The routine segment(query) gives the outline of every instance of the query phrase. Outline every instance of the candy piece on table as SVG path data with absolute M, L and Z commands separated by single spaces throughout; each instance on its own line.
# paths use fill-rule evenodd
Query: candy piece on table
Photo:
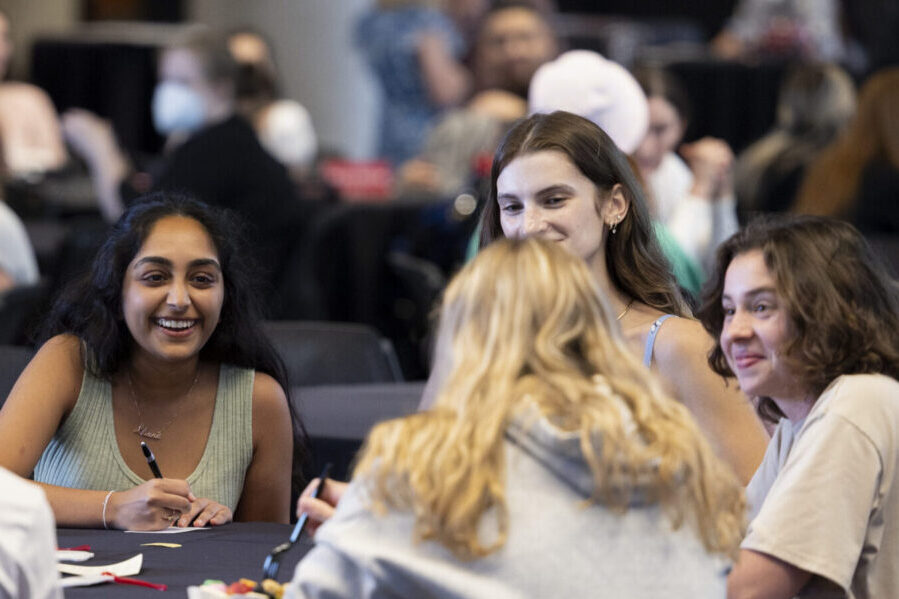
M 234 582 L 226 587 L 226 592 L 230 595 L 240 595 L 245 594 L 253 590 L 253 587 L 247 585 L 240 582 Z
M 272 579 L 267 579 L 262 582 L 262 590 L 268 595 L 277 599 L 281 599 L 284 593 L 284 585 Z
M 260 584 L 250 579 L 243 578 L 238 581 L 230 584 L 217 580 L 208 579 L 200 586 L 194 586 L 188 587 L 188 599 L 219 599 L 231 597 L 244 597 L 254 599 L 270 599 L 275 596 L 279 599 L 283 596 L 283 586 L 273 580 L 265 581 L 262 586 L 269 582 L 271 588 L 278 592 L 261 592 Z

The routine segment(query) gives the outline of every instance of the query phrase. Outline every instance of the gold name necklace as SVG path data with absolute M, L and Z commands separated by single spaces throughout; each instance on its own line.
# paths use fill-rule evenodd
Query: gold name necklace
M 193 389 L 197 382 L 199 377 L 199 369 L 183 400 L 178 402 L 175 413 L 169 421 L 165 423 L 162 427 L 154 431 L 150 430 L 148 426 L 143 423 L 141 407 L 134 391 L 132 378 L 129 370 L 128 379 L 130 394 L 137 411 L 139 424 L 131 431 L 135 434 L 142 438 L 154 440 L 161 440 L 162 434 L 178 417 L 182 404 L 189 399 Z

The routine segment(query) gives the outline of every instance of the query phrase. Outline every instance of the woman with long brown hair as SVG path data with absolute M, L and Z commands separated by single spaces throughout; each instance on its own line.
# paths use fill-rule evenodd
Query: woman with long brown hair
M 705 359 L 713 343 L 684 302 L 654 235 L 646 201 L 626 157 L 601 128 L 584 118 L 562 111 L 535 115 L 520 122 L 509 132 L 496 153 L 492 169 L 490 197 L 482 213 L 482 247 L 501 237 L 541 237 L 555 242 L 586 261 L 606 301 L 614 309 L 628 345 L 661 378 L 667 392 L 687 406 L 718 453 L 746 483 L 761 460 L 768 439 L 749 402 L 733 381 L 728 382 L 710 370 Z

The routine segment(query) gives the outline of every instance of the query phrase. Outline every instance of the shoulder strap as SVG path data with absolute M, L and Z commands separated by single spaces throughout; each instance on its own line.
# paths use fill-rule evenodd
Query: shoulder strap
M 643 363 L 647 368 L 651 366 L 654 345 L 657 334 L 663 322 L 668 319 L 674 316 L 673 314 L 665 314 L 652 323 L 646 342 L 643 359 Z

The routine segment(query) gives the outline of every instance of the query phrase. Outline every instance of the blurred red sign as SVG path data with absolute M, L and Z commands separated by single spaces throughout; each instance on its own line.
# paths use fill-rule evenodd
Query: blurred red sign
M 340 159 L 330 159 L 322 162 L 319 167 L 322 178 L 337 190 L 342 200 L 350 201 L 384 201 L 392 198 L 393 182 L 393 174 L 390 164 L 386 161 L 352 161 Z

